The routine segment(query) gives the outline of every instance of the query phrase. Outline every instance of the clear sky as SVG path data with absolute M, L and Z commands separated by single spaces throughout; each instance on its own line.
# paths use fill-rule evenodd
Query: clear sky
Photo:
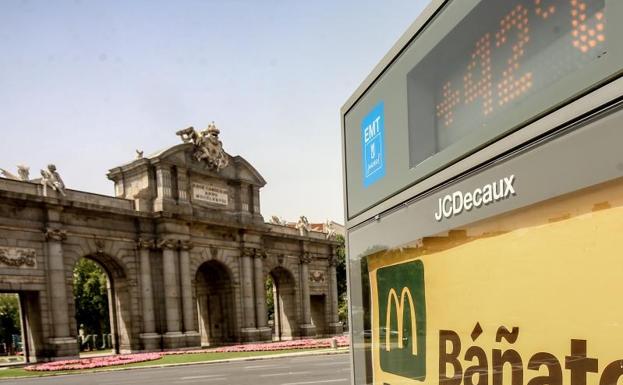
M 181 142 L 174 132 L 192 125 L 201 130 L 215 120 L 226 152 L 246 158 L 268 181 L 261 194 L 262 213 L 267 220 L 272 214 L 294 220 L 301 214 L 316 222 L 329 218 L 343 223 L 343 208 L 339 108 L 425 7 L 428 0 L 389 0 L 377 1 L 347 0 L 290 0 L 120 1 L 1 0 L 0 11 L 0 167 L 15 172 L 15 165 L 22 163 L 30 166 L 33 179 L 46 164 L 55 162 L 68 188 L 113 195 L 113 183 L 104 176 L 109 169 L 134 159 L 136 148 L 151 153 Z

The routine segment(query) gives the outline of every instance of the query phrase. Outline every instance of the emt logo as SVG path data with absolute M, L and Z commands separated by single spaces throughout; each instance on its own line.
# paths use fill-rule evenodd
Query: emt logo
M 384 103 L 380 102 L 363 118 L 361 125 L 362 161 L 363 171 L 363 183 L 366 188 L 385 176 L 384 132 L 385 125 L 384 110 Z
M 377 269 L 377 284 L 379 332 L 377 334 L 381 369 L 385 372 L 421 381 L 425 381 L 426 373 L 426 313 L 424 283 L 424 267 L 421 259 L 406 263 Z

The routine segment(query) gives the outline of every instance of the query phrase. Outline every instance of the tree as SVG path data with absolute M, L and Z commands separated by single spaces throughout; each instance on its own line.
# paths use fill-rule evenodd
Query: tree
M 273 284 L 273 280 L 270 274 L 269 274 L 266 279 L 265 284 L 266 301 L 267 309 L 267 314 L 268 320 L 269 320 L 273 319 L 274 315 L 274 305 Z
M 340 234 L 338 234 L 335 239 L 341 243 L 336 250 L 337 261 L 336 266 L 337 287 L 338 295 L 338 313 L 340 321 L 346 326 L 348 322 L 348 309 L 347 286 L 346 260 L 345 243 L 345 238 Z
M 20 319 L 18 297 L 16 294 L 0 294 L 0 343 L 4 343 L 8 347 L 12 345 L 12 336 L 21 334 Z
M 76 318 L 78 330 L 83 324 L 85 334 L 97 334 L 110 333 L 107 281 L 106 273 L 102 269 L 96 262 L 86 258 L 81 258 L 75 266 L 73 273 L 73 291 L 76 307 Z

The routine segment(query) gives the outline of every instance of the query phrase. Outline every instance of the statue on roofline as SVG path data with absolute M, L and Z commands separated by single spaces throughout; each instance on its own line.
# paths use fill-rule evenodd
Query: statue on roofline
M 54 164 L 49 164 L 46 171 L 46 169 L 42 169 L 41 172 L 42 177 L 40 182 L 43 186 L 43 195 L 47 197 L 47 188 L 49 187 L 58 192 L 63 196 L 66 196 L 65 185 L 59 173 L 58 173 Z
M 273 224 L 282 226 L 286 226 L 287 224 L 286 220 L 275 215 L 273 215 L 272 217 L 271 215 L 270 223 Z
M 295 226 L 296 229 L 299 230 L 299 234 L 302 236 L 307 236 L 308 234 L 311 230 L 311 226 L 306 216 L 300 216 L 299 220 L 298 221 Z
M 332 222 L 328 219 L 327 218 L 325 226 L 326 234 L 326 239 L 332 240 L 336 239 L 336 230 Z
M 196 160 L 206 162 L 208 166 L 211 170 L 219 171 L 227 166 L 229 161 L 228 156 L 223 149 L 222 143 L 218 137 L 220 131 L 215 125 L 213 121 L 206 130 L 200 131 L 196 131 L 192 126 L 186 129 L 178 131 L 176 135 L 180 136 L 184 143 L 192 142 L 194 146 L 194 151 L 193 155 Z
M 43 195 L 47 197 L 47 191 L 48 187 L 55 191 L 59 192 L 62 196 L 66 196 L 65 185 L 54 164 L 49 164 L 46 169 L 40 170 L 41 178 L 30 179 L 29 173 L 30 169 L 28 166 L 22 165 L 17 165 L 18 175 L 15 175 L 4 169 L 0 168 L 0 175 L 4 178 L 19 181 L 29 182 L 43 185 Z
M 20 181 L 29 181 L 29 167 L 24 165 L 18 165 L 17 168 L 18 175 L 15 175 L 8 171 L 4 169 L 0 168 L 0 175 L 5 178 L 8 179 Z

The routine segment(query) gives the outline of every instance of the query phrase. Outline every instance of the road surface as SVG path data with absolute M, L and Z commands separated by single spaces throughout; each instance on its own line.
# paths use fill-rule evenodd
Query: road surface
M 197 384 L 216 385 L 348 385 L 350 380 L 350 366 L 348 354 L 304 356 L 269 359 L 193 365 L 158 368 L 138 369 L 64 376 L 47 377 L 0 381 L 0 385 L 11 383 L 15 385 L 167 385 L 193 385 Z

